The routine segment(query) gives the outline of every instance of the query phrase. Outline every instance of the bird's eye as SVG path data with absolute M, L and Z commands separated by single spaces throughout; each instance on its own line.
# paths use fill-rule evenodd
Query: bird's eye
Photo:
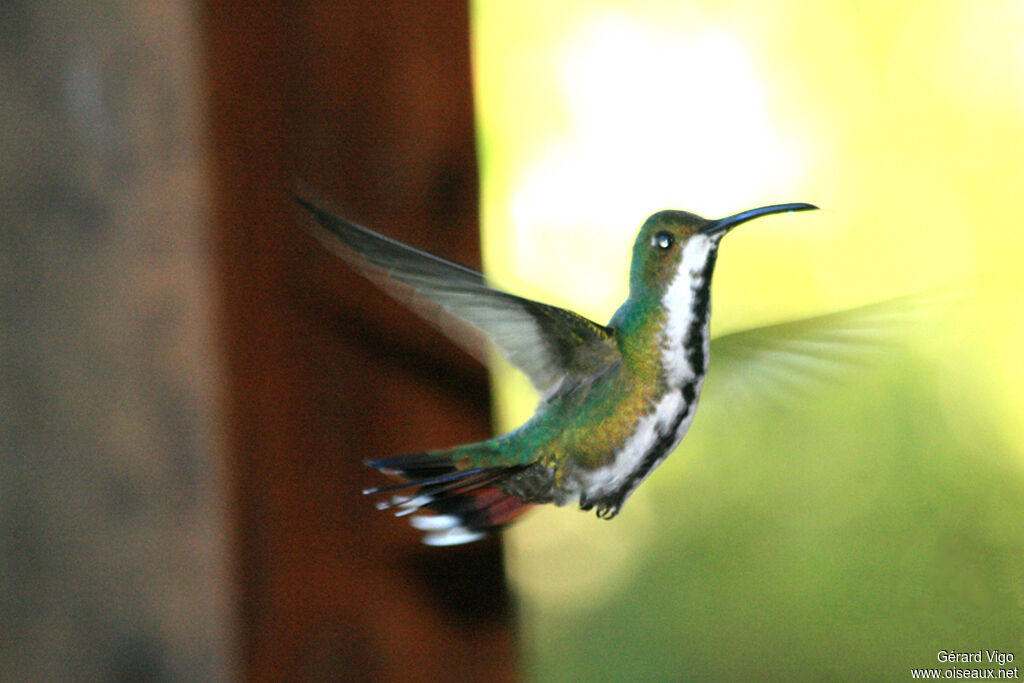
M 662 250 L 666 250 L 672 247 L 675 241 L 674 236 L 665 230 L 654 235 L 652 239 L 652 245 Z

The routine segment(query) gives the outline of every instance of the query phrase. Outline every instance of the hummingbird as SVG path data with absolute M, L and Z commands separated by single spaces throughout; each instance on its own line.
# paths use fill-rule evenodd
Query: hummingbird
M 448 448 L 366 461 L 368 465 L 401 482 L 367 489 L 363 493 L 391 495 L 377 506 L 410 518 L 411 525 L 424 533 L 423 542 L 431 546 L 468 543 L 495 533 L 536 504 L 576 505 L 606 520 L 616 516 L 627 499 L 682 441 L 693 422 L 710 360 L 710 289 L 720 243 L 736 226 L 767 215 L 818 209 L 807 203 L 778 204 L 752 209 L 714 220 L 681 210 L 659 210 L 644 221 L 633 244 L 628 297 L 605 326 L 566 309 L 521 297 L 492 286 L 480 272 L 407 245 L 355 224 L 301 197 L 296 201 L 312 215 L 311 232 L 352 266 L 442 326 L 455 340 L 448 323 L 463 323 L 488 339 L 529 379 L 540 397 L 534 415 L 518 428 L 485 441 Z

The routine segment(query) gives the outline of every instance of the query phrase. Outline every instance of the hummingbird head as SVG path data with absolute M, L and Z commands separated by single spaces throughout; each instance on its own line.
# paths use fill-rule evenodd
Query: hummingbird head
M 696 389 L 695 383 L 706 371 L 708 352 L 708 330 L 710 311 L 710 284 L 720 241 L 731 229 L 754 218 L 775 213 L 816 209 L 812 204 L 795 203 L 762 207 L 715 220 L 709 220 L 688 212 L 668 210 L 655 213 L 643 224 L 634 246 L 630 277 L 630 296 L 613 317 L 609 325 L 620 331 L 619 340 L 624 354 L 649 365 L 648 372 L 662 372 L 671 384 L 689 388 L 692 395 Z M 650 338 L 657 339 L 655 349 L 661 349 L 662 354 L 651 354 Z M 659 355 L 660 364 L 652 358 Z
M 634 244 L 630 281 L 631 294 L 663 292 L 681 275 L 692 280 L 699 278 L 708 284 L 713 270 L 719 243 L 724 235 L 740 224 L 761 216 L 777 213 L 818 209 L 814 205 L 803 203 L 791 203 L 756 208 L 716 220 L 706 219 L 689 212 L 674 210 L 665 210 L 654 214 L 645 221 Z

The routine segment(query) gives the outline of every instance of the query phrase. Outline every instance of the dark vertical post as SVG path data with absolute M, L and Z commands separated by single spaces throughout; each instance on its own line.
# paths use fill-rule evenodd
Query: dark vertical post
M 252 3 L 232 1 L 207 4 L 205 15 L 218 258 L 223 286 L 224 349 L 229 367 L 228 410 L 239 586 L 243 674 L 255 680 L 507 680 L 515 677 L 515 650 L 498 540 L 452 549 L 427 549 L 402 521 L 375 510 L 359 489 L 381 481 L 362 460 L 484 438 L 489 435 L 489 401 L 484 370 L 331 256 L 296 226 L 304 218 L 289 198 L 298 178 L 335 202 L 349 217 L 450 258 L 477 265 L 476 180 L 466 5 L 462 2 L 347 2 Z
M 217 385 L 220 374 L 213 325 L 213 276 L 206 209 L 199 40 L 193 5 L 179 0 L 98 1 L 86 3 L 0 2 L 0 319 L 0 681 L 107 680 L 224 680 L 231 674 L 224 494 L 218 435 Z

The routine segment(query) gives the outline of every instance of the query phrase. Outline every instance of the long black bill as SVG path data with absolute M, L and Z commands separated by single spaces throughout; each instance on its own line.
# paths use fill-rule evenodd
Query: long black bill
M 761 207 L 745 211 L 720 219 L 701 231 L 705 235 L 716 235 L 725 233 L 740 224 L 759 217 L 772 214 L 799 211 L 816 210 L 820 207 L 806 203 L 788 203 Z

